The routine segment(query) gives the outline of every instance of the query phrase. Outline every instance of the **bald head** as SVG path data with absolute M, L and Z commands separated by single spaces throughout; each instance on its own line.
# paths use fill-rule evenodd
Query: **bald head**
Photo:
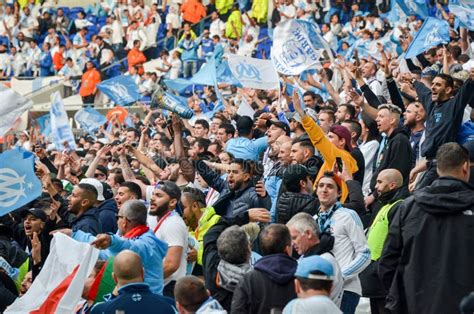
M 389 192 L 399 188 L 403 185 L 403 177 L 401 173 L 396 169 L 386 169 L 381 171 L 378 175 L 377 179 L 376 188 L 379 195 L 382 195 Z
M 143 265 L 141 259 L 139 255 L 129 250 L 124 250 L 119 253 L 115 258 L 113 268 L 114 277 L 119 287 L 129 283 L 138 282 L 143 282 L 144 278 L 143 271 Z

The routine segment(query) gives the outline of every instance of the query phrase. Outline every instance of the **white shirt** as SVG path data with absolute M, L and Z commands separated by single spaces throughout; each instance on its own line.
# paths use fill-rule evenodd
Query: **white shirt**
M 370 252 L 364 232 L 362 223 L 357 213 L 353 210 L 341 207 L 335 211 L 330 219 L 330 230 L 335 239 L 332 252 L 341 269 L 344 281 L 344 291 L 351 291 L 357 294 L 361 295 L 362 291 L 360 281 L 358 276 L 370 263 Z
M 225 30 L 225 23 L 219 19 L 215 19 L 217 20 L 212 21 L 209 28 L 210 36 L 211 39 L 214 35 L 219 35 L 217 36 L 222 37 L 222 35 Z
M 174 79 L 178 78 L 179 74 L 181 70 L 182 63 L 180 59 L 178 57 L 177 59 L 173 59 L 169 60 L 170 65 L 171 63 L 171 68 L 169 72 L 169 79 Z
M 365 80 L 367 84 L 372 91 L 376 96 L 381 96 L 383 95 L 382 86 L 380 82 L 375 78 L 377 77 L 372 77 L 372 78 Z
M 279 12 L 284 13 L 284 14 L 289 17 L 286 17 L 282 15 L 281 16 L 280 23 L 284 23 L 283 22 L 296 17 L 296 7 L 292 4 L 288 5 L 283 5 L 278 8 Z
M 134 48 L 133 47 L 133 42 L 136 40 L 140 40 L 140 51 L 143 51 L 144 49 L 147 45 L 147 38 L 145 33 L 143 29 L 139 28 L 136 29 L 131 31 L 129 31 L 127 38 L 127 47 L 130 49 Z
M 168 13 L 168 14 L 165 21 L 167 25 L 171 25 L 171 28 L 174 29 L 178 29 L 181 27 L 181 23 L 180 19 L 178 15 L 174 13 Z
M 374 140 L 362 144 L 358 146 L 360 150 L 363 155 L 365 162 L 365 168 L 363 184 L 362 189 L 364 196 L 368 196 L 370 193 L 370 183 L 372 178 L 373 172 L 373 163 L 378 151 L 379 145 L 379 141 Z
M 174 210 L 161 224 L 155 234 L 159 239 L 167 243 L 169 248 L 172 247 L 183 247 L 183 252 L 179 267 L 176 272 L 164 280 L 165 287 L 170 281 L 177 280 L 186 275 L 187 260 L 187 256 L 186 252 L 188 247 L 188 230 L 183 220 Z

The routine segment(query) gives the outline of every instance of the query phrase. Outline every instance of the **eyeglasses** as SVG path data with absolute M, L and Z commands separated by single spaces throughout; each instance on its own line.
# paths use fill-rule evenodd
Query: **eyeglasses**
M 96 178 L 105 177 L 105 174 L 101 173 L 95 173 L 94 176 Z

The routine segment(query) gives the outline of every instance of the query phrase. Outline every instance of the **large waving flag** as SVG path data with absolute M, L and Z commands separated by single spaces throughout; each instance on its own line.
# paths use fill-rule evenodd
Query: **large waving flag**
M 432 17 L 428 17 L 416 35 L 408 48 L 406 52 L 405 59 L 409 59 L 415 57 L 431 48 L 436 46 L 440 44 L 444 44 L 450 42 L 449 29 L 449 25 L 446 21 L 437 19 Z
M 0 83 L 0 97 L 1 101 L 0 110 L 0 138 L 4 135 L 14 126 L 16 121 L 20 118 L 23 113 L 28 110 L 32 107 L 33 103 L 32 101 L 27 99 L 11 89 L 4 86 Z
M 450 1 L 449 7 L 449 11 L 454 14 L 461 24 L 464 27 L 474 32 L 474 1 L 469 1 L 461 0 L 459 1 Z
M 279 77 L 271 61 L 234 55 L 229 55 L 228 62 L 229 67 L 233 75 L 241 84 L 244 87 L 267 90 L 274 89 L 279 89 Z
M 61 150 L 66 149 L 75 149 L 76 145 L 71 127 L 70 128 L 68 117 L 61 97 L 59 92 L 56 92 L 51 95 L 51 108 L 50 112 L 51 118 L 51 128 L 53 139 L 53 143 L 55 144 L 56 148 Z M 67 146 L 63 145 L 67 142 Z
M 425 0 L 396 0 L 400 7 L 406 15 L 417 15 L 421 17 L 422 18 L 426 18 L 428 15 L 428 9 Z
M 36 177 L 34 169 L 34 163 L 35 157 L 33 153 L 19 149 L 13 149 L 0 154 L 0 217 L 32 201 L 41 195 L 42 190 L 41 181 Z
M 315 23 L 299 20 L 288 20 L 280 24 L 275 28 L 271 57 L 277 71 L 286 75 L 298 75 L 305 70 L 313 67 L 318 64 L 322 50 L 326 50 L 332 58 L 332 53 L 328 44 L 319 33 L 317 25 Z
M 115 103 L 119 105 L 126 105 L 138 101 L 141 97 L 138 86 L 137 85 L 131 76 L 125 75 L 114 77 L 104 81 L 97 85 L 97 88 L 111 99 Z
M 16 300 L 5 312 L 10 314 L 23 313 L 45 314 L 47 313 L 66 314 L 74 313 L 74 309 L 79 301 L 83 290 L 85 281 L 95 265 L 98 257 L 99 251 L 90 245 L 85 243 L 80 243 L 72 239 L 61 233 L 56 233 L 52 239 L 50 252 L 42 269 L 30 288 L 24 296 Z
M 107 121 L 106 117 L 96 110 L 90 107 L 87 107 L 78 111 L 77 111 L 74 117 L 75 121 L 80 124 L 81 128 L 85 130 L 90 134 L 94 134 L 94 132 L 98 130 L 100 126 L 106 123 Z

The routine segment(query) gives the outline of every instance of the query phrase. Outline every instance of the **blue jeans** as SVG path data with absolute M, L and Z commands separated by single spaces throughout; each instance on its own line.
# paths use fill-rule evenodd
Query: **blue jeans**
M 341 311 L 345 314 L 351 314 L 355 313 L 355 311 L 360 299 L 360 295 L 350 291 L 344 291 L 341 303 L 341 308 L 340 306 Z

